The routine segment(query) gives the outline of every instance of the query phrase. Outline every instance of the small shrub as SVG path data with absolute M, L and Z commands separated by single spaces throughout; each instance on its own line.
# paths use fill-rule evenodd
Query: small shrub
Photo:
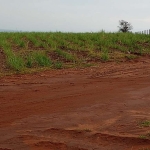
M 109 54 L 107 52 L 103 52 L 101 55 L 102 62 L 103 61 L 108 61 L 109 59 Z
M 59 61 L 54 63 L 54 68 L 57 69 L 62 69 L 63 65 L 62 62 Z

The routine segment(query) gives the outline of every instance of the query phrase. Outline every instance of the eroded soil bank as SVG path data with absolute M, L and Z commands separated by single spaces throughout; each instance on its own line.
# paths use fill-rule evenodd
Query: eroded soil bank
M 17 75 L 0 78 L 0 150 L 65 150 L 146 150 L 150 150 L 150 127 L 144 127 L 140 126 L 140 122 L 147 120 L 150 120 L 150 58 L 143 58 L 138 61 L 121 63 L 105 63 L 98 66 L 85 69 L 73 69 L 54 71 L 50 71 L 29 75 Z

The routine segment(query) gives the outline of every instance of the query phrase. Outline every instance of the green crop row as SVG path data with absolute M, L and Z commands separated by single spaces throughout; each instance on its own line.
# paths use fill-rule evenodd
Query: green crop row
M 127 33 L 107 33 L 103 32 L 93 33 L 68 33 L 54 32 L 56 33 L 50 32 L 45 33 L 39 32 L 30 32 L 32 33 L 26 32 L 17 33 L 0 33 L 0 49 L 2 52 L 0 56 L 3 55 L 6 57 L 0 57 L 1 58 L 5 58 L 6 65 L 8 70 L 14 70 L 19 72 L 27 69 L 34 68 L 44 67 L 51 68 L 61 68 L 69 66 L 76 66 L 86 64 L 108 61 L 113 61 L 127 59 L 132 59 L 138 57 L 136 56 L 149 55 L 150 53 L 150 35 Z

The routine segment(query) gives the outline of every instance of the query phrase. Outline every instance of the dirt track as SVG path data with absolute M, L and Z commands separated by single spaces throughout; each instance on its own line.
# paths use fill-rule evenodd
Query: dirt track
M 139 122 L 146 120 L 150 120 L 150 58 L 143 58 L 136 62 L 116 63 L 104 63 L 97 67 L 93 67 L 85 69 L 76 69 L 53 71 L 49 71 L 32 75 L 18 75 L 10 77 L 0 78 L 0 150 L 6 150 L 10 149 L 19 150 L 88 150 L 145 150 L 144 148 L 150 149 L 150 139 L 141 139 L 140 136 L 145 135 L 150 131 L 150 127 L 146 127 L 146 128 L 139 126 Z

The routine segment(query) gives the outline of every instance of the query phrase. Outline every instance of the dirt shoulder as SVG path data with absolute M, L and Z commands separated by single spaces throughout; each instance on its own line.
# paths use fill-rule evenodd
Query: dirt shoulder
M 139 150 L 150 149 L 150 127 L 144 127 L 140 125 L 140 122 L 150 120 L 150 58 L 142 58 L 141 59 L 133 62 L 115 63 L 103 63 L 96 67 L 92 67 L 84 69 L 70 69 L 54 71 L 47 71 L 30 75 L 18 75 L 3 77 L 0 80 L 0 145 L 0 149 L 7 149 L 24 150 L 28 149 L 39 150 L 94 150 Z

